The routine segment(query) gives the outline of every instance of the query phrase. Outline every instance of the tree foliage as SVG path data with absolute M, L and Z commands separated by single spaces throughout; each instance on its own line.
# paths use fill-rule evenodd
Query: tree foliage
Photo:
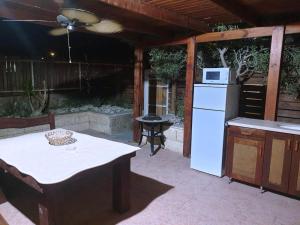
M 152 71 L 153 71 L 155 76 L 160 79 L 163 80 L 175 80 L 182 74 L 182 70 L 185 66 L 186 60 L 186 53 L 184 50 L 180 49 L 174 49 L 172 50 L 155 48 L 150 50 L 149 55 L 149 59 Z
M 289 95 L 291 95 L 299 99 L 300 95 L 300 47 L 292 46 L 288 46 L 284 48 L 282 64 L 281 79 L 281 90 L 285 93 Z
M 255 74 L 262 74 L 266 73 L 268 68 L 269 52 L 269 48 L 266 48 L 263 43 L 259 43 L 254 39 L 241 39 L 243 40 L 238 40 L 222 42 L 216 42 L 208 43 L 205 48 L 198 52 L 197 56 L 199 64 L 197 64 L 200 69 L 204 67 L 229 67 L 235 72 L 237 80 L 242 83 L 249 79 Z M 215 32 L 219 32 L 235 30 L 240 28 L 236 25 L 230 25 L 218 24 L 211 29 Z M 201 53 L 202 50 L 205 53 Z

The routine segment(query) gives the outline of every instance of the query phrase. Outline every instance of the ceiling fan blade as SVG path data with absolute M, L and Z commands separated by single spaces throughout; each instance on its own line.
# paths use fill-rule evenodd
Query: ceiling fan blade
M 53 23 L 57 23 L 57 21 L 53 21 L 43 20 L 13 20 L 7 19 L 4 19 L 0 20 L 0 21 L 5 22 L 40 22 Z
M 80 9 L 68 8 L 64 8 L 61 10 L 61 14 L 66 17 L 70 20 L 77 20 L 82 23 L 87 24 L 95 24 L 100 22 L 100 20 L 95 14 L 85 10 Z
M 101 33 L 114 33 L 121 32 L 123 30 L 123 26 L 119 23 L 115 21 L 106 19 L 102 20 L 98 23 L 90 26 L 87 26 L 86 29 L 90 31 Z
M 59 36 L 67 34 L 68 30 L 67 32 L 67 28 L 56 28 L 49 31 L 49 33 L 50 35 L 55 36 Z

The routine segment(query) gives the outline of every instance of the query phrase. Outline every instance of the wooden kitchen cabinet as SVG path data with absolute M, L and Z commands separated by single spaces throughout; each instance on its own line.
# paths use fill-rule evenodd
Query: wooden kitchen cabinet
M 263 187 L 270 188 L 270 189 L 286 193 L 288 192 L 289 183 L 290 169 L 292 157 L 292 151 L 293 135 L 275 132 L 266 132 L 265 145 L 263 173 Z
M 292 151 L 293 149 L 292 155 L 290 176 L 289 183 L 289 188 L 288 193 L 295 196 L 300 197 L 300 136 L 296 136 L 295 134 L 294 138 L 293 145 Z
M 262 172 L 264 145 L 264 141 L 265 131 L 260 130 L 230 126 L 228 130 L 227 148 L 226 165 L 226 174 L 229 178 L 233 178 L 242 181 L 261 186 L 262 178 Z
M 283 134 L 280 128 L 280 123 L 269 121 L 263 121 L 251 119 L 240 118 L 232 121 L 229 125 L 227 131 L 226 162 L 226 175 L 230 178 L 232 178 L 268 189 L 284 193 L 300 198 L 300 135 L 299 135 L 291 130 L 282 130 Z M 262 129 L 247 128 L 243 127 L 246 125 L 260 127 Z M 243 126 L 242 127 L 236 124 L 240 122 Z M 273 131 L 278 129 L 278 132 Z M 269 127 L 271 131 L 267 130 Z

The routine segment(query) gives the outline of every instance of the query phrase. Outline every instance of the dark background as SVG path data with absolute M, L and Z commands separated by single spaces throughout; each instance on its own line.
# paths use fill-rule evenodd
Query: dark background
M 67 35 L 59 36 L 52 36 L 47 33 L 52 28 L 27 22 L 8 22 L 0 21 L 0 57 L 15 57 L 25 59 L 41 59 L 42 57 L 46 59 L 68 61 Z M 91 33 L 79 32 L 75 32 L 70 33 L 71 55 L 73 61 L 87 61 L 91 62 L 94 61 L 106 63 L 133 63 L 133 47 L 124 41 L 114 38 Z M 49 51 L 54 51 L 57 55 L 53 58 L 49 56 Z

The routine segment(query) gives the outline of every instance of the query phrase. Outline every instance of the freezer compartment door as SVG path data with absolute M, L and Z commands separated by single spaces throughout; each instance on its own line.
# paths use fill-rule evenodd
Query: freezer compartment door
M 217 85 L 212 86 L 206 85 L 208 86 L 195 86 L 194 89 L 194 98 L 193 107 L 196 108 L 206 109 L 219 110 L 225 110 L 226 106 L 226 98 L 227 86 L 222 85 L 222 87 L 220 84 L 220 87 L 216 87 Z
M 192 139 L 191 158 L 191 168 L 207 173 L 221 177 L 223 174 L 223 156 L 224 134 L 225 112 L 220 111 L 216 111 L 197 109 L 193 109 Z

